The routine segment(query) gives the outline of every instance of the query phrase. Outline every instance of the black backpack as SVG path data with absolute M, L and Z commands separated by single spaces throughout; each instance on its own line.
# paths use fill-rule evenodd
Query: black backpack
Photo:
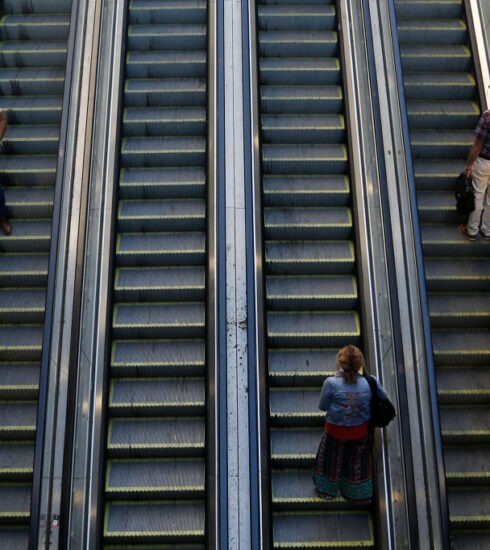
M 371 393 L 371 416 L 369 422 L 369 427 L 372 429 L 376 427 L 386 427 L 396 415 L 396 411 L 392 403 L 387 397 L 383 399 L 378 396 L 378 389 L 375 379 L 368 375 L 365 377 L 370 387 Z
M 455 195 L 456 199 L 456 207 L 458 215 L 463 216 L 468 216 L 475 208 L 474 190 L 471 177 L 467 177 L 464 171 L 456 179 Z

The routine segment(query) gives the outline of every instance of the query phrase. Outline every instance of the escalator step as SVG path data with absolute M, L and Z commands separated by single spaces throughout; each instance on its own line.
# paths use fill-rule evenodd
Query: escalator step
M 12 234 L 8 236 L 0 234 L 0 251 L 5 252 L 49 252 L 50 247 L 51 227 L 51 220 L 30 220 L 16 219 Z
M 308 429 L 290 428 L 272 428 L 270 432 L 271 440 L 271 461 L 273 466 L 290 467 L 309 467 L 312 469 L 318 446 L 323 435 L 322 430 L 317 427 Z M 317 392 L 317 406 L 318 404 L 319 392 Z
M 293 57 L 297 56 L 310 57 L 330 57 L 338 55 L 338 36 L 336 32 L 320 30 L 322 31 L 309 30 L 307 31 L 287 30 L 289 31 L 263 31 L 259 32 L 259 47 L 260 55 L 275 57 Z M 301 43 L 301 50 L 298 50 L 298 43 Z
M 470 127 L 475 127 L 478 121 L 480 113 L 479 106 L 473 101 L 449 101 L 437 100 L 423 101 L 419 100 L 415 101 L 407 101 L 407 109 L 409 120 L 410 128 L 430 128 L 453 129 L 464 129 Z
M 61 122 L 62 102 L 62 98 L 58 96 L 51 96 L 5 96 L 1 97 L 0 101 L 2 109 L 7 115 L 10 124 L 58 124 Z
M 125 167 L 139 167 L 151 165 L 159 165 L 166 166 L 191 164 L 205 164 L 206 142 L 204 138 L 190 136 L 192 137 L 134 137 L 124 138 L 122 142 L 121 159 Z
M 449 514 L 451 526 L 457 529 L 490 529 L 490 515 L 484 513 L 490 509 L 490 490 L 487 488 L 478 489 L 474 487 L 470 489 L 452 489 L 448 491 Z
M 339 85 L 341 76 L 340 65 L 337 58 L 264 58 L 259 61 L 260 78 L 262 83 L 266 85 L 301 85 L 306 82 L 310 85 Z
M 198 376 L 204 374 L 205 358 L 205 346 L 203 341 L 187 339 L 182 341 L 174 340 L 141 340 L 115 341 L 113 345 L 111 365 L 113 375 L 132 376 L 138 375 L 147 376 L 171 376 L 175 375 L 184 376 Z
M 0 363 L 0 400 L 7 399 L 17 400 L 18 399 L 24 399 L 28 400 L 37 399 L 39 383 L 39 375 L 40 367 L 38 363 L 33 362 L 31 363 Z
M 35 437 L 36 425 L 37 405 L 37 401 L 2 401 L 0 404 L 0 440 L 5 441 L 32 439 Z
M 449 447 L 444 450 L 444 456 L 446 471 L 447 482 L 450 487 L 460 486 L 465 487 L 471 486 L 480 487 L 488 484 L 490 480 L 490 447 L 475 447 L 457 448 Z
M 474 140 L 474 132 L 467 130 L 452 131 L 442 130 L 412 130 L 411 135 L 412 155 L 416 158 L 444 158 L 445 156 L 456 158 L 465 158 Z
M 3 442 L 0 442 L 0 481 L 5 482 L 26 482 L 31 480 L 33 473 L 34 451 L 34 443 L 29 441 L 25 442 Z
M 488 337 L 488 331 L 482 330 L 459 330 L 439 329 L 432 332 L 434 358 L 436 365 L 485 365 L 490 364 L 490 343 Z
M 267 316 L 268 326 L 268 337 L 273 347 L 289 346 L 294 347 L 299 344 L 306 347 L 331 346 L 341 346 L 348 342 L 354 344 L 358 343 L 360 336 L 360 327 L 358 313 L 350 311 L 314 312 L 269 312 Z
M 451 258 L 445 259 L 442 258 L 438 259 L 426 259 L 425 263 L 426 281 L 428 291 L 464 291 L 470 288 L 474 291 L 479 291 L 490 290 L 490 260 L 463 258 Z
M 338 206 L 347 205 L 350 197 L 350 188 L 347 176 L 341 175 L 337 176 L 263 176 L 264 199 L 266 206 L 270 205 L 279 206 Z
M 160 0 L 132 0 L 129 9 L 129 21 L 133 24 L 156 24 L 167 23 L 171 24 L 186 23 L 190 24 L 197 23 L 205 23 L 207 19 L 207 13 L 206 0 L 167 0 L 163 2 Z
M 47 254 L 3 254 L 0 266 L 0 286 L 7 287 L 16 285 L 23 286 L 40 286 L 46 284 L 49 258 Z
M 114 294 L 117 302 L 132 301 L 189 301 L 205 301 L 205 271 L 203 267 L 171 267 L 169 268 L 118 268 L 115 275 Z
M 264 30 L 286 30 L 290 29 L 311 31 L 318 30 L 333 30 L 337 26 L 335 6 L 331 5 L 318 6 L 312 5 L 296 5 L 292 6 L 284 5 L 258 5 L 258 16 L 260 28 Z
M 302 277 L 288 276 L 278 277 L 267 277 L 266 286 L 266 291 L 268 306 L 272 309 L 278 310 L 283 309 L 294 310 L 317 309 L 352 309 L 357 304 L 357 287 L 355 278 L 351 276 L 342 276 Z
M 474 241 L 469 241 L 460 234 L 458 230 L 457 223 L 453 225 L 431 225 L 427 224 L 421 226 L 423 251 L 427 256 L 438 257 L 481 257 L 485 258 L 488 251 L 488 243 L 481 239 Z
M 123 130 L 125 136 L 136 136 L 144 134 L 148 136 L 159 136 L 164 135 L 171 136 L 204 134 L 206 125 L 206 112 L 204 108 L 196 107 L 192 108 L 133 108 L 125 109 L 123 121 Z
M 187 51 L 183 52 L 163 51 L 132 51 L 127 54 L 126 67 L 126 77 L 131 78 L 190 78 L 205 77 L 206 73 L 206 51 Z
M 403 70 L 407 72 L 404 75 L 405 87 L 407 83 L 406 79 L 413 76 L 407 71 L 419 71 L 423 72 L 436 71 L 444 71 L 448 73 L 454 73 L 454 77 L 458 78 L 457 72 L 464 72 L 469 73 L 472 68 L 472 59 L 470 49 L 465 45 L 425 45 L 404 44 L 401 53 L 401 59 Z M 460 75 L 461 84 L 468 83 L 474 79 L 468 74 Z M 423 79 L 423 74 L 418 78 Z M 472 99 L 473 95 L 467 98 Z
M 9 125 L 5 134 L 3 142 L 6 150 L 9 154 L 31 155 L 52 155 L 57 154 L 58 150 L 59 136 L 59 125 L 41 125 L 37 126 L 25 125 Z
M 268 354 L 269 364 L 269 377 L 274 380 L 274 386 L 288 386 L 307 385 L 321 387 L 326 377 L 335 373 L 335 364 L 336 350 L 307 350 L 285 349 L 283 350 L 270 350 Z
M 461 17 L 463 13 L 462 6 L 462 0 L 396 0 L 395 7 L 397 15 L 401 17 L 424 17 L 431 18 L 452 17 L 454 18 Z
M 405 42 L 415 42 L 427 44 L 460 44 L 465 42 L 466 38 L 467 29 L 463 20 L 454 18 L 448 19 L 438 17 L 433 19 L 426 17 L 419 19 L 411 16 L 409 20 L 400 18 L 397 23 L 399 40 L 402 44 Z
M 150 79 L 135 79 L 127 80 L 125 84 L 125 107 L 159 106 L 164 105 L 167 107 L 174 106 L 186 106 L 205 105 L 206 99 L 206 80 L 201 78 L 175 78 L 161 79 L 154 78 Z
M 0 20 L 0 40 L 24 40 L 27 35 L 31 41 L 59 40 L 67 39 L 69 31 L 70 21 L 70 16 L 66 14 L 16 14 L 14 15 L 5 15 Z
M 261 86 L 261 105 L 263 113 L 290 114 L 300 113 L 307 114 L 321 114 L 340 113 L 343 105 L 343 98 L 341 86 L 308 86 L 304 85 L 298 86 L 289 86 L 291 85 L 279 86 L 270 85 L 268 86 Z
M 56 68 L 21 68 L 23 67 L 8 68 L 2 67 L 0 70 L 0 95 L 26 95 L 57 94 L 62 94 L 64 85 L 65 75 L 64 69 Z
M 264 212 L 264 226 L 267 239 L 293 239 L 299 235 L 304 239 L 321 239 L 344 240 L 350 237 L 352 229 L 352 215 L 350 209 L 333 207 L 327 208 L 311 208 L 266 208 Z
M 38 187 L 34 188 L 18 187 L 5 190 L 6 203 L 9 213 L 12 218 L 51 218 L 52 214 L 54 199 L 54 189 L 51 187 Z
M 165 379 L 155 378 L 112 379 L 110 388 L 109 407 L 112 416 L 187 415 L 195 414 L 204 416 L 204 399 L 205 391 L 203 379 L 195 379 L 189 378 L 169 378 Z
M 127 48 L 130 50 L 146 50 L 145 55 L 155 55 L 156 51 L 150 52 L 150 50 L 196 50 L 198 49 L 205 50 L 206 46 L 206 26 L 197 24 L 193 25 L 189 24 L 173 24 L 130 25 L 128 32 Z M 137 52 L 131 51 L 128 57 L 128 62 L 131 63 L 131 58 Z M 151 66 L 146 69 L 152 71 Z
M 18 13 L 29 14 L 35 11 L 41 13 L 47 13 L 70 12 L 71 6 L 71 0 L 35 0 L 35 2 L 29 1 L 21 2 L 20 5 L 18 0 L 3 0 L 2 9 L 4 13 Z
M 2 361 L 38 361 L 41 359 L 42 344 L 42 336 L 43 330 L 42 325 L 28 326 L 16 325 L 0 325 L 0 350 Z
M 106 492 L 110 499 L 129 499 L 133 498 L 144 499 L 170 499 L 179 498 L 183 499 L 204 498 L 205 470 L 204 459 L 182 459 L 178 461 L 147 459 L 145 460 L 113 460 L 108 463 L 107 473 Z
M 204 526 L 205 514 L 204 507 L 199 504 L 184 501 L 178 503 L 163 501 L 134 504 L 130 503 L 120 502 L 107 505 L 106 518 L 104 530 L 104 541 L 131 544 L 154 542 L 162 542 L 199 541 L 204 538 Z
M 487 406 L 461 406 L 457 407 L 441 406 L 440 412 L 442 431 L 442 439 L 445 444 L 488 444 L 490 441 L 490 411 Z
M 480 368 L 474 367 L 439 367 L 437 370 L 437 377 L 438 399 L 440 404 L 462 404 L 466 403 L 473 404 L 483 403 L 490 404 L 490 389 L 488 386 L 488 373 L 485 367 Z
M 345 172 L 347 168 L 347 151 L 345 146 L 340 144 L 286 145 L 276 145 L 264 144 L 262 148 L 262 158 L 264 170 L 269 174 L 281 174 L 285 173 L 294 174 L 316 174 L 321 173 L 336 174 Z
M 341 115 L 294 115 L 274 114 L 274 115 L 262 115 L 262 135 L 265 142 L 288 143 L 335 143 L 343 140 L 345 135 L 345 130 L 344 117 Z
M 118 226 L 120 231 L 131 232 L 184 231 L 194 231 L 205 230 L 206 226 L 205 211 L 206 205 L 204 199 L 196 199 L 178 200 L 174 199 L 156 200 L 151 201 L 145 200 L 127 200 L 119 202 L 118 217 Z
M 323 426 L 325 417 L 325 413 L 318 408 L 319 396 L 318 388 L 271 388 L 269 394 L 270 415 L 271 423 L 275 426 L 283 426 L 287 427 L 302 426 Z
M 46 42 L 42 41 L 36 42 L 32 40 L 26 41 L 11 41 L 0 43 L 0 63 L 4 68 L 15 67 L 22 67 L 45 66 L 48 59 L 48 67 L 64 67 L 66 62 L 67 48 L 66 41 L 52 41 Z
M 490 294 L 470 292 L 455 295 L 450 293 L 437 293 L 429 295 L 429 307 L 431 326 L 438 328 L 484 328 L 489 326 L 490 320 Z
M 0 156 L 0 176 L 3 182 L 11 186 L 24 186 L 33 188 L 36 186 L 54 186 L 56 177 L 56 170 L 57 156 L 43 156 L 17 155 L 15 156 Z
M 45 288 L 36 288 L 23 289 L 15 288 L 11 289 L 0 288 L 0 323 L 18 323 L 31 324 L 42 323 L 44 318 L 45 300 Z
M 456 203 L 454 191 L 424 191 L 420 190 L 417 195 L 419 217 L 420 223 L 454 223 L 457 218 L 456 207 Z
M 488 532 L 474 532 L 456 531 L 454 529 L 451 536 L 452 546 L 454 550 L 487 550 L 490 546 L 490 531 L 486 530 Z
M 108 452 L 111 457 L 145 457 L 200 456 L 204 450 L 205 418 L 193 418 L 154 418 L 136 419 L 132 418 L 124 419 L 115 418 L 110 420 L 108 436 Z
M 163 167 L 153 168 L 148 168 L 128 168 L 122 170 L 119 185 L 120 198 L 131 198 L 135 199 L 140 198 L 159 199 L 179 197 L 180 198 L 194 198 L 203 196 L 205 185 L 205 176 L 204 169 L 191 167 L 181 168 L 174 167 L 168 168 Z
M 31 501 L 31 484 L 17 484 L 13 485 L 3 484 L 0 487 L 0 525 L 22 525 L 29 524 Z
M 422 159 L 414 161 L 414 172 L 416 184 L 418 189 L 447 190 L 451 188 L 454 189 L 456 178 L 462 170 L 462 164 L 461 160 L 433 160 Z
M 303 273 L 316 274 L 349 274 L 353 272 L 355 259 L 353 244 L 349 241 L 326 242 L 321 241 L 286 242 L 282 241 L 270 241 L 265 243 L 265 255 L 267 267 L 270 273 L 278 273 L 299 274 Z

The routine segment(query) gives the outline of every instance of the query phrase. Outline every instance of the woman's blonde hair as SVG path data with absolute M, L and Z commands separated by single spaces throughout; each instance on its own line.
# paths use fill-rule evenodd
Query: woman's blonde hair
M 336 365 L 343 370 L 343 380 L 347 383 L 355 383 L 357 380 L 357 373 L 361 367 L 365 368 L 365 362 L 363 354 L 360 349 L 353 345 L 347 345 L 339 351 L 336 357 Z

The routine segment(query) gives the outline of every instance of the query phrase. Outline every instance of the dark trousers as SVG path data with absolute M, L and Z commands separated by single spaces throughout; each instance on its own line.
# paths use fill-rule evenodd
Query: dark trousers
M 5 217 L 7 217 L 7 211 L 5 201 L 5 194 L 2 186 L 0 182 L 0 218 Z

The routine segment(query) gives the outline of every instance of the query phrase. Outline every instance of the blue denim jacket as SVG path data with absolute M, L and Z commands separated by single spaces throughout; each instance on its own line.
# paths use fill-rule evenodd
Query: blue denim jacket
M 327 413 L 327 419 L 329 423 L 341 426 L 355 426 L 367 422 L 370 417 L 370 409 L 371 393 L 369 385 L 367 381 L 362 375 L 358 375 L 356 383 L 352 384 L 348 383 L 344 383 L 342 374 L 337 374 L 326 379 L 321 390 L 319 408 Z M 374 375 L 378 388 L 378 395 L 382 398 L 386 397 L 386 392 Z

